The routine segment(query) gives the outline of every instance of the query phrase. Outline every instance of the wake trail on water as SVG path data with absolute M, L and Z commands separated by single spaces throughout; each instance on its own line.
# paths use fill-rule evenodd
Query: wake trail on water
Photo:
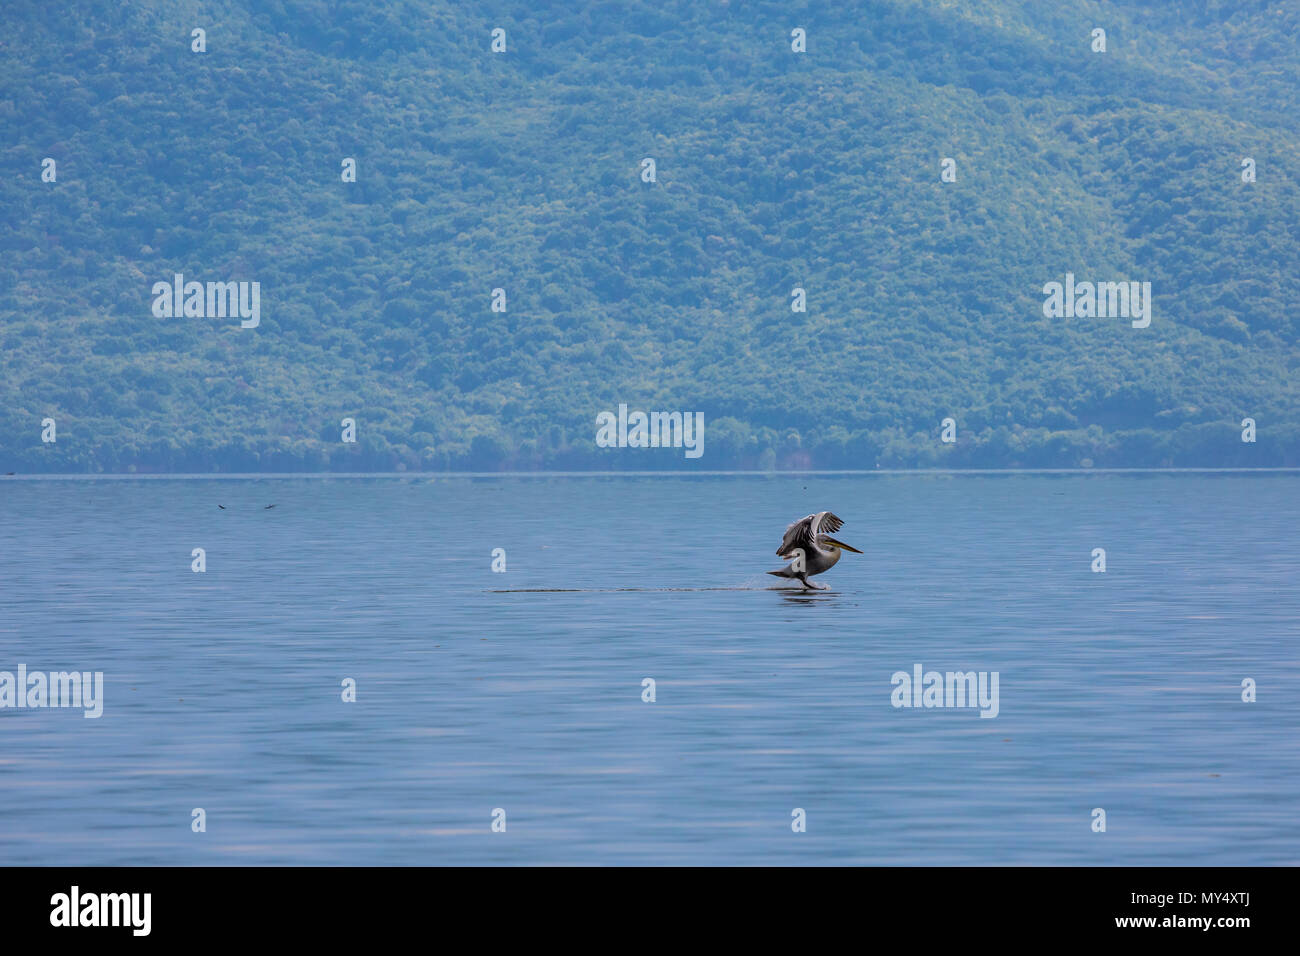
M 496 593 L 500 594 L 521 593 L 621 593 L 625 592 L 638 593 L 701 592 L 727 592 L 789 590 L 788 588 L 767 586 L 768 587 L 705 587 L 701 588 L 661 587 L 585 588 L 528 588 L 506 589 L 486 589 L 484 593 Z
M 774 585 L 766 580 L 766 575 L 749 577 L 735 586 L 701 587 L 627 587 L 605 588 L 532 588 L 486 589 L 485 593 L 509 594 L 528 593 L 660 593 L 770 591 L 803 590 L 800 586 Z

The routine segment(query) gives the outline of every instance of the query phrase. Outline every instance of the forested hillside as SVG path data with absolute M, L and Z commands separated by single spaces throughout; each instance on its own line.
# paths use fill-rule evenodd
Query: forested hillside
M 0 472 L 634 468 L 1300 465 L 1300 4 L 1255 2 L 762 2 L 478 3 L 293 0 L 203 3 L 7 4 L 0 13 Z M 619 407 L 704 413 L 704 455 L 596 447 L 596 415 Z M 260 325 L 243 329 L 238 318 L 156 317 L 152 287 L 180 273 L 188 280 L 260 282 Z M 1150 327 L 1121 318 L 1045 317 L 1043 286 L 1071 273 L 1081 280 L 1151 282 Z M 807 53 L 791 51 L 793 28 L 807 30 Z M 1258 442 L 1241 441 L 1243 418 L 1257 421 Z M 942 419 L 955 420 L 957 442 L 940 442 Z M 806 290 L 807 312 L 791 311 L 793 288 Z M 955 159 L 956 182 L 940 181 L 943 158 Z M 206 53 L 191 52 L 193 29 L 205 30 Z M 356 420 L 356 443 L 339 440 L 347 417 Z M 493 29 L 505 30 L 506 52 L 491 52 Z M 56 420 L 57 442 L 42 442 L 44 419 Z M 1106 53 L 1092 51 L 1096 27 L 1106 29 Z M 356 182 L 342 179 L 343 159 L 356 159 Z M 1245 157 L 1254 159 L 1257 182 L 1242 182 Z M 643 159 L 654 159 L 656 182 L 642 181 Z M 56 160 L 56 181 L 43 181 L 43 159 Z

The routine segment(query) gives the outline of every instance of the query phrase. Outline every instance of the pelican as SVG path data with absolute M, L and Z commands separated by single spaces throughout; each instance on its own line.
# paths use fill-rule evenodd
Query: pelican
M 780 570 L 766 572 L 775 576 L 791 579 L 798 579 L 806 589 L 829 589 L 828 585 L 815 584 L 808 579 L 812 576 L 823 573 L 837 563 L 843 550 L 861 554 L 859 550 L 833 538 L 828 532 L 837 532 L 843 525 L 842 519 L 827 510 L 802 518 L 787 527 L 781 546 L 775 551 L 778 556 L 792 560 L 791 564 Z M 802 557 L 802 568 L 796 571 L 796 566 L 801 564 Z

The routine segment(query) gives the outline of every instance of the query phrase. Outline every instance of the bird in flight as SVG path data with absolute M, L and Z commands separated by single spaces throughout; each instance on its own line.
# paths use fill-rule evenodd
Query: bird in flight
M 808 580 L 811 576 L 823 573 L 837 563 L 843 550 L 861 554 L 862 552 L 832 537 L 830 533 L 839 531 L 843 524 L 842 519 L 827 510 L 802 518 L 787 527 L 781 546 L 775 551 L 778 556 L 791 560 L 788 566 L 780 570 L 766 572 L 774 576 L 799 580 L 806 589 L 828 589 L 829 585 L 819 585 Z

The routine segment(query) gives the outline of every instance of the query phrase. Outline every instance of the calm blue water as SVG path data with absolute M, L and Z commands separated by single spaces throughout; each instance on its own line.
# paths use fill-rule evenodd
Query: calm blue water
M 1300 864 L 1300 663 L 1300 480 L 1299 476 L 1086 475 L 1062 476 L 659 477 L 241 481 L 0 481 L 0 670 L 103 670 L 104 717 L 90 721 L 74 710 L 0 710 L 0 859 L 12 864 L 874 863 L 885 864 Z M 840 538 L 861 548 L 822 578 L 834 591 L 803 596 L 773 590 L 774 551 L 789 520 L 825 508 L 846 519 Z M 891 707 L 892 673 L 925 669 L 999 672 L 1000 713 Z M 1092 548 L 1107 549 L 1107 573 L 1090 572 Z M 194 547 L 206 548 L 207 572 L 189 570 Z M 340 681 L 357 680 L 357 703 L 342 702 Z M 794 807 L 807 811 L 807 833 L 790 831 Z M 1090 830 L 1094 807 L 1107 810 L 1107 833 Z M 1245 677 L 1258 682 L 1258 702 L 1240 701 Z M 194 807 L 206 810 L 207 832 L 190 831 Z M 506 810 L 506 833 L 491 832 L 493 808 Z M 641 701 L 644 677 L 658 682 L 655 703 Z M 496 547 L 506 549 L 507 572 L 490 570 Z

